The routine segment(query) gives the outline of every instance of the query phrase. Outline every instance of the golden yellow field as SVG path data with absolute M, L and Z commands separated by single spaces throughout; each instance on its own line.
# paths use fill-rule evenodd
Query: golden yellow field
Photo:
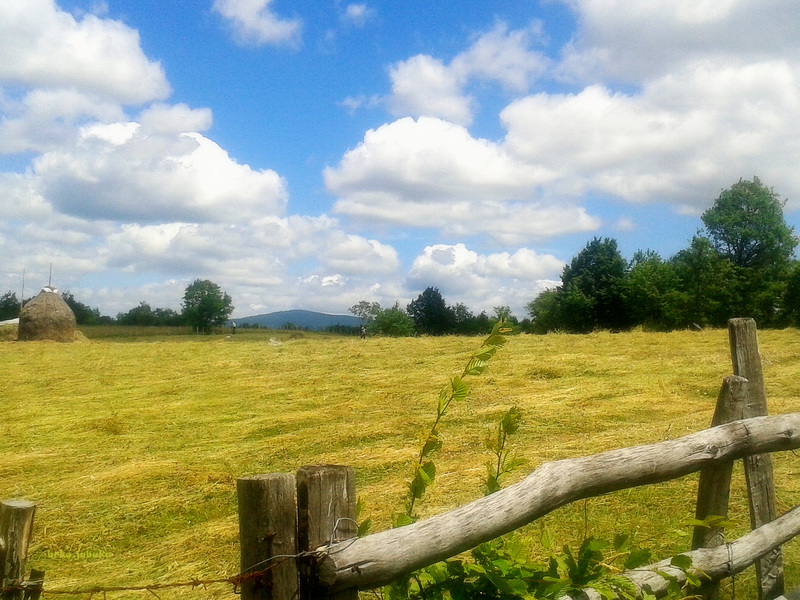
M 335 463 L 355 466 L 359 490 L 376 530 L 388 528 L 391 513 L 402 508 L 404 490 L 423 435 L 433 419 L 438 390 L 460 371 L 481 338 L 366 339 L 309 334 L 245 331 L 233 336 L 156 336 L 82 341 L 74 344 L 0 342 L 2 406 L 0 445 L 0 496 L 23 498 L 38 502 L 30 566 L 46 570 L 46 590 L 222 578 L 236 574 L 239 566 L 235 486 L 236 477 L 271 472 L 290 472 L 306 464 Z M 496 356 L 485 374 L 468 379 L 472 390 L 466 403 L 454 406 L 441 427 L 444 439 L 436 483 L 418 507 L 423 516 L 443 511 L 480 496 L 487 459 L 482 442 L 489 426 L 513 404 L 523 409 L 523 425 L 512 443 L 527 465 L 503 483 L 521 478 L 543 462 L 678 437 L 708 427 L 722 378 L 732 372 L 726 330 L 695 332 L 514 336 Z M 629 532 L 663 557 L 689 548 L 697 478 L 693 478 L 620 492 L 562 508 L 542 519 L 559 543 L 579 544 L 586 530 L 597 537 Z M 771 414 L 800 411 L 800 331 L 760 331 L 759 336 Z M 774 455 L 780 511 L 800 503 L 800 457 L 790 453 Z M 736 468 L 730 509 L 736 538 L 749 529 L 741 468 Z M 233 598 L 231 586 L 215 585 L 206 590 L 183 588 L 159 592 L 160 598 Z M 800 539 L 784 547 L 788 585 L 800 586 Z M 745 594 L 753 578 L 752 569 L 736 580 L 737 594 Z M 542 552 L 537 543 L 539 524 L 530 527 L 532 553 Z M 108 597 L 150 597 L 146 591 Z

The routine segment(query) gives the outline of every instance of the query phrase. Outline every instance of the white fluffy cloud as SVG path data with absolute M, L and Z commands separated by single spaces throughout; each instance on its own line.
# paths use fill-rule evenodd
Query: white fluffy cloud
M 506 242 L 546 238 L 570 232 L 593 230 L 600 223 L 582 209 L 567 202 L 545 204 L 537 200 L 539 188 L 555 179 L 558 173 L 552 168 L 519 161 L 494 142 L 473 138 L 465 128 L 439 119 L 423 118 L 416 120 L 405 118 L 367 132 L 363 142 L 344 156 L 338 167 L 325 169 L 326 186 L 339 198 L 333 210 L 366 221 L 381 221 L 410 226 L 434 228 L 458 235 L 486 234 Z
M 185 108 L 169 109 L 158 107 L 144 115 L 144 122 L 152 129 L 148 131 L 137 123 L 96 124 L 84 128 L 75 147 L 45 153 L 34 161 L 34 173 L 38 177 L 47 198 L 64 213 L 89 219 L 119 220 L 125 222 L 239 222 L 270 215 L 282 215 L 287 201 L 285 181 L 272 170 L 257 171 L 233 161 L 224 150 L 211 140 L 198 133 L 166 133 L 163 116 L 176 111 L 189 124 L 206 123 L 205 112 L 188 112 Z
M 56 6 L 54 0 L 25 0 L 25 2 L 0 2 L 0 80 L 27 86 L 39 86 L 80 89 L 83 94 L 111 99 L 124 103 L 137 103 L 166 98 L 171 90 L 159 63 L 147 59 L 140 46 L 138 33 L 120 22 L 86 15 L 79 21 Z
M 557 189 L 577 196 L 597 192 L 635 202 L 663 201 L 684 207 L 703 207 L 714 197 L 723 183 L 756 174 L 792 197 L 800 193 L 800 177 L 792 166 L 797 160 L 796 140 L 800 132 L 800 68 L 783 61 L 771 61 L 738 67 L 706 64 L 684 69 L 646 83 L 639 93 L 613 93 L 605 86 L 592 85 L 575 94 L 538 94 L 515 101 L 500 114 L 508 133 L 504 146 L 518 161 L 560 171 Z
M 494 306 L 509 305 L 518 317 L 525 316 L 524 305 L 559 277 L 565 263 L 551 255 L 542 255 L 524 247 L 511 254 L 506 252 L 483 255 L 469 249 L 463 244 L 436 244 L 425 248 L 422 254 L 416 257 L 408 276 L 410 287 L 420 289 L 430 286 L 437 286 L 449 302 L 463 302 L 474 309 L 490 312 Z M 459 300 L 450 300 L 449 295 Z
M 581 29 L 573 42 L 565 50 L 559 72 L 565 77 L 582 81 L 596 81 L 607 78 L 638 83 L 652 77 L 663 77 L 674 70 L 701 63 L 708 59 L 731 66 L 763 61 L 778 56 L 798 56 L 800 52 L 800 38 L 796 35 L 800 22 L 800 15 L 794 0 L 772 0 L 768 2 L 752 0 L 639 0 L 634 3 L 623 0 L 567 0 L 576 11 Z
M 282 19 L 272 12 L 270 8 L 271 0 L 215 0 L 213 7 L 220 15 L 229 20 L 233 27 L 239 41 L 248 44 L 263 45 L 267 44 L 276 45 L 294 45 L 299 43 L 302 24 L 299 19 Z
M 397 63 L 390 68 L 389 74 L 392 85 L 392 93 L 388 99 L 389 110 L 396 116 L 427 116 L 440 117 L 462 125 L 469 125 L 472 121 L 477 105 L 476 100 L 467 93 L 466 87 L 473 79 L 497 82 L 506 88 L 515 92 L 525 92 L 545 70 L 548 60 L 541 54 L 530 49 L 535 33 L 533 29 L 509 31 L 506 25 L 499 23 L 491 30 L 478 37 L 468 49 L 457 55 L 449 65 L 428 55 L 418 55 Z

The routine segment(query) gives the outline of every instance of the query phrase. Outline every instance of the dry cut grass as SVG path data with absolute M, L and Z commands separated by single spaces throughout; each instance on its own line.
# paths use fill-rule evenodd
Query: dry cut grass
M 30 565 L 47 571 L 48 587 L 125 585 L 233 575 L 239 569 L 235 478 L 258 473 L 289 472 L 307 464 L 338 463 L 356 468 L 359 490 L 377 530 L 388 527 L 391 513 L 401 508 L 409 470 L 432 416 L 438 390 L 461 369 L 480 338 L 361 339 L 307 334 L 288 336 L 263 332 L 221 336 L 182 336 L 92 340 L 78 344 L 2 343 L 3 434 L 0 438 L 0 496 L 25 498 L 39 503 Z M 722 378 L 731 372 L 726 331 L 518 336 L 496 356 L 486 374 L 472 380 L 469 400 L 453 408 L 443 426 L 444 443 L 435 484 L 419 507 L 423 515 L 438 513 L 480 496 L 486 460 L 482 442 L 488 427 L 512 404 L 521 407 L 525 421 L 513 444 L 528 464 L 504 483 L 511 483 L 544 462 L 673 438 L 703 429 L 709 424 Z M 539 553 L 539 528 L 545 526 L 560 543 L 578 544 L 585 533 L 602 536 L 626 531 L 662 555 L 683 551 L 690 543 L 696 476 L 677 481 L 616 493 L 561 508 L 527 529 L 533 554 Z M 759 332 L 770 407 L 772 413 L 796 412 L 800 395 L 800 335 L 794 330 Z M 800 458 L 790 453 L 774 456 L 781 511 L 800 503 Z M 731 508 L 736 537 L 749 529 L 742 476 L 735 476 Z M 159 593 L 160 597 L 233 597 L 228 586 L 213 586 L 205 590 L 178 589 Z M 788 583 L 800 584 L 800 541 L 785 547 Z M 752 574 L 737 579 L 737 592 L 746 593 Z M 115 596 L 143 597 L 141 592 Z

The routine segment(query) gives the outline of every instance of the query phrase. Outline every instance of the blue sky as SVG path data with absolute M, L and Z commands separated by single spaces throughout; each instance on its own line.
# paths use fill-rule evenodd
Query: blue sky
M 295 307 L 341 313 L 360 300 L 406 304 L 431 284 L 451 303 L 462 302 L 477 312 L 508 304 L 522 318 L 525 304 L 558 279 L 563 265 L 595 236 L 615 237 L 624 256 L 649 247 L 668 257 L 684 247 L 702 224 L 699 217 L 724 187 L 754 175 L 788 199 L 786 219 L 800 225 L 800 144 L 800 15 L 792 0 L 535 0 L 501 2 L 379 2 L 252 0 L 7 0 L 0 5 L 0 289 L 21 292 L 23 270 L 27 297 L 46 284 L 52 262 L 53 284 L 111 316 L 144 302 L 179 310 L 184 288 L 196 278 L 212 279 L 233 296 L 236 317 Z

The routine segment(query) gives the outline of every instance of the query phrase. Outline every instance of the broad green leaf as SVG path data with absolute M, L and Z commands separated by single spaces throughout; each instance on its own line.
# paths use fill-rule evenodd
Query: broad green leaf
M 635 548 L 631 550 L 624 564 L 625 569 L 634 569 L 645 565 L 651 563 L 652 553 L 650 549 L 642 548 Z
M 521 410 L 516 406 L 514 406 L 508 410 L 501 420 L 501 426 L 505 433 L 510 434 L 516 433 L 520 425 L 522 416 Z
M 431 461 L 427 461 L 421 465 L 419 471 L 423 476 L 427 478 L 427 482 L 428 484 L 432 483 L 435 477 L 436 471 L 435 464 Z
M 397 512 L 392 514 L 392 527 L 396 528 L 408 525 L 413 523 L 414 519 L 406 513 Z
M 474 356 L 468 362 L 464 372 L 465 375 L 472 375 L 474 376 L 479 375 L 487 368 L 488 364 L 487 362 L 478 358 Z
M 458 401 L 465 399 L 468 393 L 469 388 L 467 384 L 459 377 L 455 377 L 451 380 L 451 384 L 452 396 L 453 400 Z
M 427 458 L 442 447 L 442 442 L 438 435 L 438 433 L 435 428 L 429 435 L 423 447 L 421 454 L 422 457 Z
M 629 534 L 617 533 L 614 538 L 613 545 L 614 549 L 618 551 L 625 547 L 629 538 Z
M 357 537 L 362 537 L 366 536 L 369 532 L 371 528 L 372 523 L 371 518 L 368 518 L 358 524 Z
M 544 549 L 548 551 L 552 551 L 555 547 L 555 541 L 553 537 L 551 532 L 543 526 L 541 530 L 540 541 Z
M 681 554 L 673 557 L 670 562 L 671 566 L 673 566 L 683 571 L 687 571 L 692 565 L 692 561 L 691 557 Z
M 475 352 L 474 357 L 484 361 L 488 361 L 495 355 L 497 351 L 497 347 L 492 346 L 488 346 L 482 348 Z

